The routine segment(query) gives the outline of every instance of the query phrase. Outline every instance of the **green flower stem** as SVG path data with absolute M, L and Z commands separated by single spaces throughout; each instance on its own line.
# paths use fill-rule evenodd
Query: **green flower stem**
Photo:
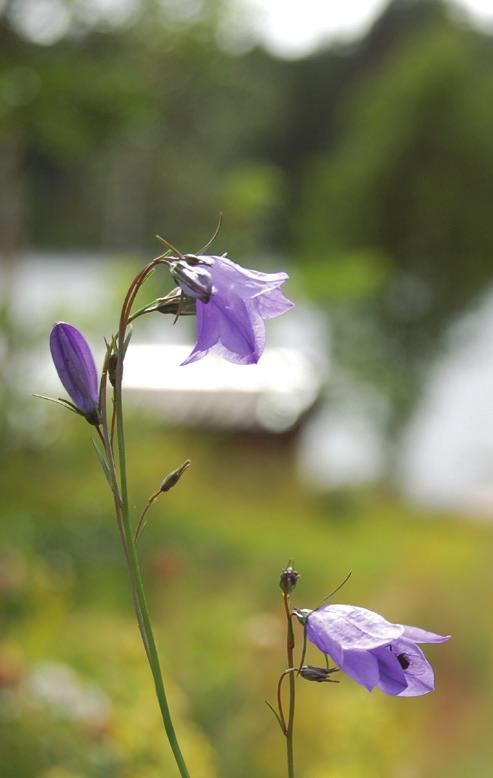
M 106 405 L 106 395 L 107 365 L 105 365 L 102 376 L 100 393 L 102 413 L 102 425 L 97 430 L 103 444 L 106 454 L 110 477 L 112 491 L 114 498 L 116 518 L 119 531 L 128 567 L 130 566 L 129 552 L 124 530 L 123 526 L 122 509 L 122 502 L 117 477 L 112 445 L 110 435 L 108 429 L 108 423 Z M 148 658 L 149 658 L 149 653 L 142 624 L 142 619 L 140 614 L 136 590 L 134 582 L 130 575 L 130 580 L 134 604 L 137 616 L 139 628 L 141 633 Z
M 286 729 L 287 762 L 288 772 L 288 778 L 295 778 L 294 763 L 294 751 L 293 740 L 294 728 L 295 706 L 295 673 L 291 671 L 294 670 L 294 651 L 295 643 L 293 625 L 289 605 L 289 595 L 285 593 L 283 597 L 285 610 L 287 621 L 287 651 L 288 669 L 285 673 L 289 673 L 289 700 L 288 717 Z
M 129 514 L 123 417 L 122 388 L 123 364 L 123 346 L 126 327 L 124 321 L 120 327 L 118 342 L 118 359 L 116 369 L 114 396 L 120 477 L 119 502 L 121 525 L 129 575 L 134 596 L 135 609 L 154 682 L 164 726 L 181 778 L 191 778 L 179 746 L 171 716 L 166 694 L 158 655 L 150 618 Z M 114 467 L 114 462 L 111 456 L 110 468 Z M 109 444 L 107 429 L 106 429 L 105 436 Z
M 117 360 L 115 372 L 113 403 L 113 410 L 109 424 L 107 409 L 107 386 L 109 357 L 113 348 L 109 347 L 102 375 L 100 388 L 101 426 L 97 428 L 105 450 L 111 488 L 113 493 L 118 527 L 126 559 L 136 615 L 145 650 L 153 677 L 156 692 L 164 726 L 181 778 L 191 778 L 179 746 L 169 710 L 161 669 L 144 590 L 136 546 L 129 513 L 123 416 L 122 383 L 125 348 L 125 339 L 132 306 L 141 284 L 157 265 L 165 261 L 162 257 L 158 257 L 143 268 L 130 285 L 123 304 L 116 346 Z M 118 479 L 113 447 L 113 436 L 116 421 L 119 470 L 120 478 Z
M 190 778 L 189 773 L 179 746 L 172 721 L 161 672 L 160 664 L 145 596 L 138 558 L 128 512 L 128 500 L 122 472 L 125 468 L 125 459 L 124 442 L 121 410 L 121 398 L 115 391 L 116 407 L 117 438 L 120 463 L 120 474 L 122 490 L 122 514 L 123 530 L 128 551 L 127 559 L 130 577 L 136 594 L 137 614 L 153 678 L 164 725 L 167 736 L 182 778 Z

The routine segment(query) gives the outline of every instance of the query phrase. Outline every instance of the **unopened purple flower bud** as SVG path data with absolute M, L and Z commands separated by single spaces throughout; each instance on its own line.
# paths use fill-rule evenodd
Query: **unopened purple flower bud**
M 175 280 L 180 286 L 182 290 L 187 296 L 201 301 L 207 303 L 213 291 L 213 282 L 211 273 L 205 268 L 197 265 L 191 267 L 185 260 L 180 260 L 170 264 L 170 270 Z
M 281 571 L 280 582 L 280 587 L 284 594 L 289 595 L 295 588 L 300 577 L 300 574 L 289 564 L 285 569 Z
M 50 337 L 50 348 L 54 364 L 60 379 L 78 411 L 93 425 L 98 425 L 100 420 L 99 407 L 98 377 L 94 359 L 89 346 L 83 335 L 73 326 L 64 322 L 60 322 L 54 325 Z

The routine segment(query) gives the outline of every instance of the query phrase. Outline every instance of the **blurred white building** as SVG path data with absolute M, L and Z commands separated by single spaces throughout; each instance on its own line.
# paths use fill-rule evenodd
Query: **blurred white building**
M 463 317 L 450 329 L 446 353 L 430 371 L 421 400 L 404 436 L 398 470 L 398 479 L 406 494 L 413 500 L 442 509 L 464 510 L 493 516 L 493 294 L 489 293 L 479 307 Z

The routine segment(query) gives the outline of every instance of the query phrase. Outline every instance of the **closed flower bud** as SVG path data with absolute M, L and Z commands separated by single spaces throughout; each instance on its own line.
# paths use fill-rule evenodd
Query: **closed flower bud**
M 50 337 L 50 348 L 54 364 L 61 382 L 71 398 L 78 412 L 86 418 L 89 423 L 97 426 L 100 423 L 98 377 L 94 359 L 89 346 L 83 335 L 73 326 L 64 322 L 60 322 L 54 325 Z
M 183 316 L 184 315 L 196 315 L 196 303 L 194 299 L 183 297 L 181 288 L 178 287 L 164 297 L 158 299 L 155 309 L 158 313 Z
M 316 682 L 336 682 L 330 678 L 330 675 L 338 671 L 338 668 L 324 668 L 307 665 L 303 665 L 299 671 L 299 675 L 306 680 Z
M 118 355 L 114 353 L 115 354 L 111 354 L 108 360 L 108 376 L 111 384 L 114 388 L 116 381 L 116 370 L 118 359 Z
M 167 475 L 163 480 L 160 486 L 159 491 L 163 493 L 168 491 L 176 485 L 182 476 L 185 471 L 191 464 L 191 460 L 187 459 L 180 467 L 174 470 Z
M 282 570 L 280 578 L 280 587 L 284 594 L 289 595 L 295 588 L 300 577 L 300 575 L 290 564 L 286 569 Z

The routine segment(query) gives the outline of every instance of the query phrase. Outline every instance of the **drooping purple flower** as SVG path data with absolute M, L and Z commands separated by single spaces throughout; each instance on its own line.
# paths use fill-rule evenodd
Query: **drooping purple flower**
M 99 398 L 97 370 L 93 356 L 89 346 L 83 335 L 73 325 L 63 322 L 59 322 L 53 326 L 50 337 L 50 348 L 54 364 L 60 379 L 78 411 L 92 424 L 98 425 L 99 421 Z
M 349 605 L 336 604 L 323 607 L 311 612 L 305 610 L 297 612 L 298 617 L 305 620 L 308 639 L 325 654 L 329 655 L 339 667 L 356 681 L 370 690 L 376 687 L 388 695 L 406 697 L 423 695 L 434 690 L 434 672 L 417 643 L 441 643 L 447 641 L 451 636 L 444 636 L 418 628 L 388 622 L 384 617 L 367 609 Z
M 183 364 L 187 364 L 199 360 L 212 350 L 229 361 L 240 364 L 257 363 L 263 352 L 265 343 L 265 327 L 264 320 L 278 316 L 292 307 L 293 303 L 284 296 L 279 287 L 289 278 L 285 272 L 269 274 L 241 267 L 225 257 L 199 255 L 195 258 L 196 264 L 193 270 L 203 264 L 213 284 L 209 295 L 202 299 L 196 294 L 197 336 L 195 347 Z

